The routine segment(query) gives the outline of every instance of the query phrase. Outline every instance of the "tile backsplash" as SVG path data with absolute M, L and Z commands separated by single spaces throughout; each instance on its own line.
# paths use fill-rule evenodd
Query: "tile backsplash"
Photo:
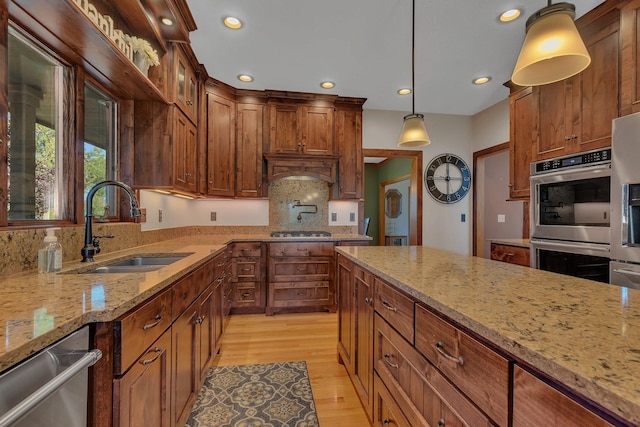
M 328 206 L 329 202 L 329 187 L 326 182 L 315 180 L 293 179 L 281 179 L 273 182 L 268 186 L 269 204 L 269 224 L 277 225 L 283 230 L 328 230 L 329 222 Z M 303 206 L 296 206 L 298 203 Z

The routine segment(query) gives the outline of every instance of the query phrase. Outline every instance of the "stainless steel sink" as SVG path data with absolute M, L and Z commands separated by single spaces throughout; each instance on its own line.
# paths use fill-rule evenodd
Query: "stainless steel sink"
M 179 254 L 154 254 L 136 255 L 123 259 L 89 268 L 84 268 L 72 271 L 69 273 L 86 274 L 124 273 L 143 273 L 158 270 L 175 262 L 180 261 L 193 253 L 181 253 Z

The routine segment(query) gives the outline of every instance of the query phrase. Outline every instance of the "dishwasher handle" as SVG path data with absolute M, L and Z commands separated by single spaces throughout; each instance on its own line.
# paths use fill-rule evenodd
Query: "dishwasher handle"
M 4 414 L 0 418 L 0 427 L 9 426 L 17 421 L 25 415 L 77 374 L 83 370 L 95 364 L 102 356 L 102 352 L 97 349 L 89 351 L 76 362 L 67 368 Z

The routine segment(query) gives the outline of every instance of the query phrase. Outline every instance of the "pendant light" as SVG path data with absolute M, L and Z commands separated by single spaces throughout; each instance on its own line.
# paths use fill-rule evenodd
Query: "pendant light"
M 415 87 L 415 0 L 413 0 L 412 7 L 412 82 L 411 86 L 412 106 L 412 114 L 404 116 L 403 127 L 398 142 L 398 147 L 415 147 L 424 146 L 430 144 L 430 140 L 425 127 L 424 119 L 424 115 L 415 113 L 415 97 L 414 93 Z
M 568 3 L 559 3 L 552 5 L 550 0 L 548 0 L 548 6 L 541 9 L 531 16 L 526 23 L 526 36 L 511 78 L 512 82 L 520 86 L 534 86 L 552 83 L 568 78 L 581 72 L 590 65 L 591 59 L 583 41 L 574 23 L 575 13 L 575 5 Z

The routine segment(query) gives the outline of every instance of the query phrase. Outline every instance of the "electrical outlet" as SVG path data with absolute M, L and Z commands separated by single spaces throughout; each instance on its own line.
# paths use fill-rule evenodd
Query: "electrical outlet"
M 337 220 L 337 213 L 333 212 L 331 214 L 331 220 L 332 222 L 336 222 Z
M 497 217 L 497 222 L 500 223 L 505 223 L 506 219 L 504 214 L 498 214 Z
M 213 221 L 217 221 L 217 212 L 211 212 L 210 215 L 210 220 Z
M 355 222 L 355 214 L 356 213 L 352 212 L 349 214 L 350 222 Z
M 163 219 L 163 214 L 162 209 L 159 209 L 158 212 L 158 222 L 160 222 L 161 223 Z

